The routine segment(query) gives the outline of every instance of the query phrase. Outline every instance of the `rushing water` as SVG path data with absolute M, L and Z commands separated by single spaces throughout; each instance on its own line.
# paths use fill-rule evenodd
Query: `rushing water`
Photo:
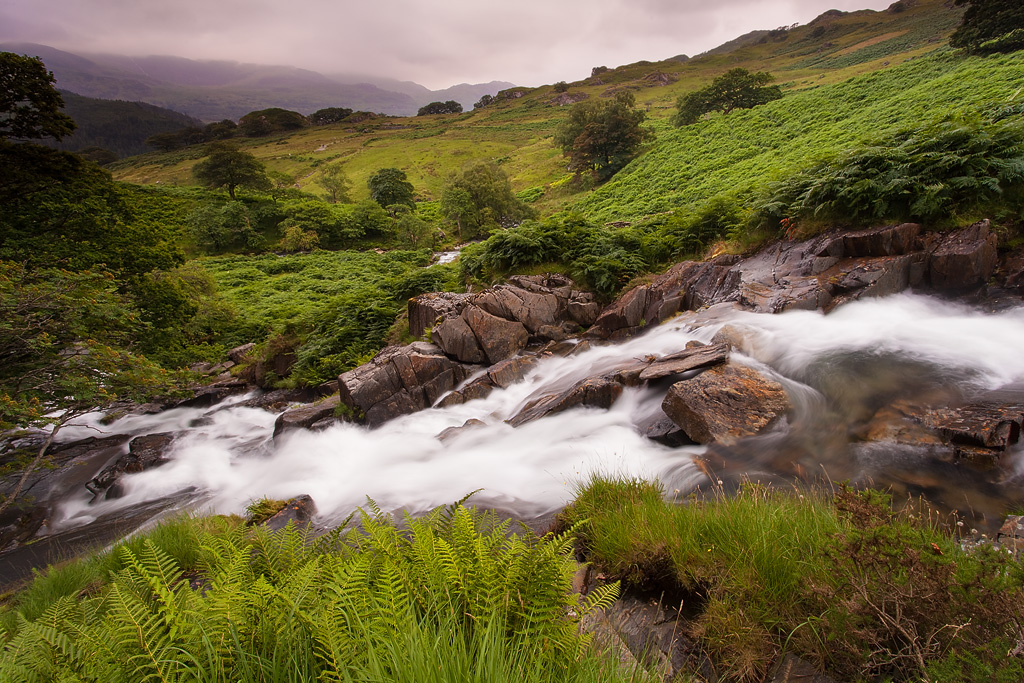
M 102 428 L 96 420 L 63 431 L 64 441 L 96 434 L 96 428 L 109 433 L 182 432 L 173 446 L 172 461 L 160 468 L 124 477 L 124 498 L 90 504 L 87 491 L 62 503 L 56 528 L 85 524 L 99 515 L 187 491 L 191 506 L 222 513 L 240 512 L 251 500 L 264 496 L 283 498 L 305 493 L 313 497 L 326 524 L 344 517 L 369 496 L 383 508 L 417 511 L 451 502 L 478 488 L 477 501 L 529 519 L 549 513 L 571 500 L 575 486 L 593 473 L 660 478 L 669 490 L 685 493 L 713 478 L 736 482 L 743 477 L 781 479 L 822 477 L 881 483 L 939 498 L 946 506 L 996 511 L 1018 493 L 1015 468 L 1019 450 L 1004 456 L 999 472 L 980 473 L 933 461 L 919 448 L 856 443 L 856 429 L 880 407 L 900 398 L 944 402 L 1024 381 L 1024 307 L 990 315 L 913 294 L 851 303 L 829 314 L 803 311 L 768 316 L 719 307 L 696 317 L 682 317 L 627 342 L 540 361 L 524 381 L 481 400 L 402 417 L 373 430 L 343 423 L 321 432 L 294 431 L 272 440 L 275 414 L 226 403 L 211 409 L 174 409 L 157 415 L 130 416 Z M 754 366 L 783 383 L 794 406 L 787 421 L 770 432 L 728 448 L 692 446 L 671 449 L 639 435 L 635 426 L 658 411 L 667 386 L 627 389 L 611 410 L 575 409 L 514 428 L 504 423 L 535 396 L 565 389 L 631 359 L 677 352 L 690 340 L 708 341 L 727 324 L 738 343 L 732 359 Z M 473 418 L 485 422 L 442 442 L 436 434 Z

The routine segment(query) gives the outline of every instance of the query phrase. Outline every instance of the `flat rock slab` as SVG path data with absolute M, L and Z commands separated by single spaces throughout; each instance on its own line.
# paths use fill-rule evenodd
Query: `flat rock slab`
M 723 363 L 728 360 L 730 345 L 723 343 L 703 346 L 695 346 L 671 355 L 658 358 L 639 374 L 639 380 L 644 381 L 650 381 L 682 373 Z
M 789 401 L 782 386 L 749 367 L 730 362 L 707 370 L 693 378 L 678 382 L 670 388 L 662 404 L 663 411 L 695 442 L 704 444 L 714 442 L 730 443 L 744 437 L 755 435 L 770 426 L 789 410 Z
M 334 416 L 335 412 L 341 403 L 338 395 L 334 395 L 318 403 L 297 408 L 281 413 L 275 421 L 273 436 L 275 439 L 280 435 L 288 431 L 299 429 L 309 429 L 316 423 L 326 418 Z
M 1024 404 L 1012 404 L 1000 406 L 979 404 L 975 404 L 954 408 L 945 408 L 932 411 L 924 416 L 922 421 L 928 427 L 937 431 L 954 444 L 994 449 L 1002 451 L 1018 442 L 1024 413 Z
M 519 413 L 506 422 L 514 427 L 517 427 L 540 418 L 578 406 L 586 406 L 607 409 L 621 396 L 623 389 L 622 385 L 612 380 L 604 378 L 590 378 L 579 382 L 563 393 L 543 397 L 531 402 Z

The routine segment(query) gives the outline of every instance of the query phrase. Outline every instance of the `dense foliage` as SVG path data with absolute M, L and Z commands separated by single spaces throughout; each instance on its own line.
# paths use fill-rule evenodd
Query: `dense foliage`
M 442 102 L 438 101 L 432 102 L 420 108 L 417 113 L 417 116 L 444 114 L 455 114 L 462 113 L 463 107 L 459 102 L 452 100 Z
M 534 212 L 513 194 L 511 184 L 505 172 L 496 164 L 480 161 L 463 166 L 462 170 L 448 179 L 441 197 L 440 212 L 456 224 L 459 234 L 463 240 L 489 234 L 496 229 L 512 227 L 528 217 L 534 217 Z
M 782 92 L 780 86 L 768 86 L 775 78 L 767 72 L 758 72 L 752 73 L 742 67 L 737 67 L 714 79 L 709 86 L 679 97 L 676 104 L 677 111 L 673 118 L 674 125 L 681 126 L 695 124 L 703 115 L 716 111 L 726 114 L 736 109 L 747 109 L 782 98 Z
M 65 111 L 75 120 L 77 127 L 74 133 L 57 145 L 60 149 L 79 152 L 89 147 L 97 147 L 115 152 L 116 158 L 149 152 L 146 141 L 154 136 L 173 135 L 183 128 L 193 129 L 201 126 L 200 122 L 184 114 L 141 102 L 112 101 L 83 97 L 66 91 L 62 96 L 65 103 Z
M 0 52 L 0 141 L 10 138 L 18 140 L 36 140 L 48 137 L 59 140 L 73 132 L 75 125 L 71 117 L 61 111 L 64 105 L 63 99 L 53 86 L 55 82 L 54 74 L 47 70 L 41 60 L 8 52 Z
M 653 139 L 653 133 L 641 125 L 646 120 L 646 113 L 635 107 L 635 97 L 632 92 L 625 90 L 606 100 L 586 100 L 573 105 L 568 117 L 559 127 L 554 139 L 555 143 L 570 160 L 569 168 L 578 174 L 592 171 L 600 178 L 607 178 L 624 166 L 636 154 L 643 143 Z
M 297 112 L 275 107 L 251 112 L 238 119 L 238 129 L 241 134 L 250 137 L 257 137 L 266 136 L 274 133 L 299 129 L 309 124 L 307 119 Z
M 395 205 L 404 205 L 415 209 L 413 184 L 409 183 L 405 172 L 396 168 L 383 168 L 371 175 L 367 181 L 371 199 L 384 208 Z
M 1008 52 L 1024 49 L 1024 5 L 1016 0 L 956 0 L 956 5 L 967 6 L 960 25 L 950 38 L 950 44 L 955 47 L 964 48 L 970 52 L 981 54 L 1000 52 Z
M 458 505 L 406 522 L 405 532 L 371 505 L 372 513 L 361 513 L 359 529 L 315 540 L 291 527 L 279 533 L 222 524 L 215 534 L 186 523 L 131 542 L 87 568 L 63 570 L 68 580 L 41 585 L 21 609 L 32 611 L 8 620 L 0 676 L 5 680 L 34 680 L 291 681 L 448 681 L 457 680 L 578 682 L 629 680 L 627 674 L 587 648 L 590 639 L 577 628 L 581 618 L 615 599 L 615 586 L 603 587 L 584 600 L 570 591 L 574 567 L 571 536 L 510 535 L 510 524 Z M 81 597 L 73 587 L 90 574 L 100 581 Z M 182 579 L 183 570 L 198 578 L 194 584 Z
M 758 209 L 761 219 L 776 223 L 782 219 L 800 219 L 843 224 L 865 223 L 877 220 L 908 220 L 931 223 L 959 216 L 968 217 L 982 206 L 993 218 L 1005 211 L 1018 215 L 1024 206 L 1024 120 L 1007 119 L 999 123 L 984 125 L 980 122 L 943 122 L 899 131 L 829 159 L 775 184 Z

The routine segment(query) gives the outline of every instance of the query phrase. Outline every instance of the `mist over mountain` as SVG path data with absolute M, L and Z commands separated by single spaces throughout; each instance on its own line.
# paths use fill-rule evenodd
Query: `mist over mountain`
M 167 56 L 137 57 L 107 54 L 76 54 L 43 45 L 28 43 L 3 43 L 0 50 L 40 57 L 56 77 L 58 88 L 92 98 L 143 102 L 183 113 L 204 121 L 235 119 L 257 109 L 279 107 L 307 114 L 324 107 L 344 107 L 393 115 L 413 115 L 424 104 L 437 100 L 456 100 L 468 109 L 484 94 L 493 94 L 514 84 L 496 81 L 484 84 L 460 84 L 435 92 L 413 82 L 376 78 L 348 73 L 329 76 L 314 71 L 287 66 L 261 65 L 224 61 L 203 61 Z

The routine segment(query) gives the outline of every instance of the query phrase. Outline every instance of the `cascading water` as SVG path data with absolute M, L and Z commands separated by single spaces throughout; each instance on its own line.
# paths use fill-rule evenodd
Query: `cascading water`
M 190 505 L 205 510 L 237 514 L 254 498 L 311 494 L 325 523 L 340 520 L 371 496 L 381 508 L 419 511 L 456 500 L 472 490 L 483 489 L 474 500 L 524 518 L 538 518 L 564 505 L 590 473 L 660 478 L 669 490 L 685 493 L 706 482 L 708 471 L 727 480 L 819 476 L 890 484 L 938 498 L 948 507 L 992 509 L 1019 495 L 1013 468 L 1018 452 L 1004 454 L 999 472 L 980 474 L 951 466 L 934 474 L 953 491 L 947 495 L 906 478 L 928 479 L 926 459 L 913 449 L 883 442 L 857 444 L 856 427 L 884 404 L 902 398 L 950 401 L 1024 381 L 1024 307 L 990 314 L 946 302 L 908 294 L 851 303 L 827 315 L 802 310 L 773 316 L 720 308 L 692 317 L 681 317 L 625 343 L 596 347 L 580 354 L 542 359 L 522 382 L 478 400 L 398 418 L 374 430 L 344 423 L 320 432 L 298 431 L 272 439 L 275 414 L 230 403 L 207 409 L 177 409 L 150 416 L 130 416 L 101 427 L 98 416 L 79 427 L 64 428 L 64 441 L 104 433 L 180 432 L 167 465 L 123 478 L 125 497 L 91 504 L 86 491 L 64 500 L 50 529 L 86 524 L 102 514 L 185 492 Z M 578 380 L 599 375 L 631 359 L 674 353 L 691 340 L 708 341 L 727 325 L 736 344 L 732 359 L 751 365 L 784 384 L 793 406 L 786 422 L 769 432 L 729 446 L 670 448 L 641 436 L 635 426 L 659 410 L 666 386 L 628 389 L 610 410 L 574 409 L 514 428 L 505 423 L 532 398 L 566 389 Z M 482 421 L 441 442 L 438 433 L 472 419 Z

